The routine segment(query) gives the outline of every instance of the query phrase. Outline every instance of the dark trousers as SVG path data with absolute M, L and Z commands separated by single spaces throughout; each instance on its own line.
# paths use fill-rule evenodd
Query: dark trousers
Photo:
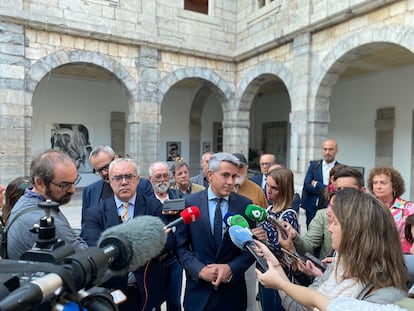
M 174 259 L 170 260 L 166 265 L 166 271 L 167 293 L 167 298 L 166 302 L 167 306 L 167 311 L 181 311 L 181 297 L 182 289 L 183 269 L 174 256 Z
M 263 311 L 282 311 L 286 310 L 282 307 L 282 302 L 277 290 L 266 288 L 259 284 L 259 298 L 262 310 Z

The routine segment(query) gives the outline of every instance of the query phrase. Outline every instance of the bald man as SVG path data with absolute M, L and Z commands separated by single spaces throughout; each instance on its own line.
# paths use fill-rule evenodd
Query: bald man
M 322 151 L 323 159 L 319 160 L 311 161 L 304 180 L 302 195 L 302 206 L 306 212 L 306 224 L 309 225 L 316 213 L 316 208 L 318 201 L 319 195 L 329 183 L 329 172 L 334 165 L 340 164 L 335 159 L 339 150 L 336 141 L 332 139 L 326 139 L 322 145 Z

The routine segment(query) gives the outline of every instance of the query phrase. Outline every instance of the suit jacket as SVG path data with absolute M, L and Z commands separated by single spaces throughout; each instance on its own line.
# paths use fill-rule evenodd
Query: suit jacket
M 198 175 L 190 178 L 190 182 L 200 185 L 206 188 L 208 188 L 208 183 L 205 179 L 205 176 L 203 172 L 202 172 Z
M 173 235 L 169 235 L 164 249 L 159 257 L 154 258 L 149 262 L 146 277 L 144 273 L 145 267 L 141 267 L 134 272 L 140 295 L 139 301 L 144 303 L 145 297 L 145 286 L 148 291 L 148 302 L 145 310 L 150 310 L 162 304 L 166 299 L 166 273 L 163 261 L 160 260 L 160 257 L 175 250 L 175 240 Z M 102 232 L 106 229 L 119 224 L 120 220 L 117 211 L 117 207 L 114 198 L 111 197 L 106 199 L 99 204 L 89 208 L 84 222 L 82 225 L 82 231 L 81 235 L 89 246 L 96 246 Z M 168 221 L 162 214 L 162 205 L 158 200 L 144 195 L 138 195 L 135 202 L 134 217 L 145 215 L 159 216 L 166 224 Z M 102 285 L 107 288 L 114 289 L 120 289 L 127 294 L 128 276 L 124 276 L 114 277 Z M 141 311 L 142 305 L 138 307 Z
M 211 231 L 208 209 L 208 200 L 207 189 L 203 191 L 187 196 L 187 206 L 198 206 L 200 210 L 200 219 L 192 224 L 178 226 L 176 235 L 178 259 L 186 271 L 186 289 L 184 301 L 184 310 L 199 311 L 203 310 L 211 298 L 214 299 L 222 306 L 222 310 L 236 311 L 245 310 L 247 306 L 246 287 L 244 276 L 244 272 L 250 267 L 254 260 L 247 252 L 242 251 L 233 244 L 227 231 L 224 234 L 222 242 L 217 251 Z M 218 289 L 215 290 L 212 284 L 198 278 L 198 274 L 203 267 L 212 263 L 216 263 L 229 264 L 233 274 L 231 281 L 225 284 L 221 284 Z M 228 206 L 228 211 L 245 216 L 245 208 L 252 201 L 233 192 L 229 197 Z M 245 217 L 248 221 L 251 228 L 255 226 L 254 222 Z
M 250 178 L 250 180 L 257 184 L 261 189 L 263 189 L 262 186 L 263 174 L 261 173 L 259 174 L 258 174 Z
M 83 223 L 86 215 L 85 215 L 89 207 L 96 206 L 102 201 L 101 197 L 104 183 L 105 182 L 101 179 L 84 188 L 82 195 L 82 218 L 81 222 Z M 137 187 L 137 193 L 139 194 L 148 195 L 152 193 L 153 189 L 151 184 L 149 180 L 142 178 L 141 177 L 139 183 Z
M 306 210 L 313 211 L 316 207 L 316 203 L 318 198 L 320 194 L 326 186 L 323 182 L 322 161 L 324 160 L 318 160 L 316 161 L 311 161 L 306 174 L 304 181 L 303 189 L 302 194 L 302 207 Z M 313 180 L 319 181 L 314 188 L 310 182 Z M 335 165 L 339 165 L 339 162 L 335 161 Z

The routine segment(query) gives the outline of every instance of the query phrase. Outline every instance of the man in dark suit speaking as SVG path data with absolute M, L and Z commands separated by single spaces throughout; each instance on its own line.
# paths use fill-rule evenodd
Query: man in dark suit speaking
M 326 139 L 322 145 L 322 149 L 323 159 L 314 161 L 311 161 L 304 180 L 302 195 L 302 206 L 306 212 L 306 224 L 309 225 L 316 213 L 316 208 L 320 194 L 329 183 L 329 172 L 334 165 L 340 164 L 335 159 L 338 149 L 337 142 L 332 139 Z
M 236 157 L 228 153 L 217 153 L 210 158 L 207 171 L 210 182 L 209 189 L 187 196 L 187 206 L 197 206 L 200 210 L 200 219 L 196 222 L 186 225 L 178 226 L 176 234 L 177 248 L 177 255 L 186 272 L 186 285 L 184 301 L 184 310 L 191 311 L 237 311 L 246 310 L 247 305 L 246 288 L 244 273 L 254 261 L 247 252 L 243 252 L 233 244 L 227 231 L 223 226 L 223 217 L 227 212 L 244 215 L 246 207 L 252 201 L 233 192 L 236 177 L 238 173 L 239 161 Z M 250 227 L 254 228 L 254 223 L 248 219 Z

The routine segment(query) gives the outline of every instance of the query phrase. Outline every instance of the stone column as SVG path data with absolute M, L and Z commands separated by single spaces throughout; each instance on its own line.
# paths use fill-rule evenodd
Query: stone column
M 249 115 L 249 111 L 240 111 L 236 109 L 229 110 L 223 112 L 223 151 L 231 153 L 241 153 L 248 157 L 249 135 L 250 122 Z
M 139 83 L 138 81 L 137 90 L 128 119 L 130 131 L 130 153 L 137 163 L 139 172 L 141 176 L 147 176 L 149 165 L 159 158 L 158 150 L 159 150 L 161 116 L 160 115 L 160 102 L 158 99 L 158 85 L 160 78 L 160 73 L 157 66 L 160 58 L 158 50 L 141 46 L 136 61 Z
M 31 138 L 31 125 L 32 109 L 25 108 L 32 103 L 26 100 L 26 95 L 24 89 L 25 68 L 29 66 L 29 62 L 24 58 L 25 46 L 24 27 L 18 25 L 0 22 L 0 131 L 0 183 L 6 184 L 11 180 L 18 176 L 27 174 L 30 161 L 30 149 L 29 142 Z
M 311 92 L 310 85 L 311 81 L 312 41 L 311 33 L 304 33 L 294 38 L 293 43 L 293 51 L 294 57 L 292 71 L 294 75 L 293 84 L 293 90 L 291 93 L 292 110 L 290 116 L 291 127 L 290 168 L 299 175 L 297 179 L 297 183 L 301 183 L 308 165 L 308 161 L 320 156 L 320 137 L 326 135 L 327 129 L 326 107 L 312 107 L 311 103 Z

